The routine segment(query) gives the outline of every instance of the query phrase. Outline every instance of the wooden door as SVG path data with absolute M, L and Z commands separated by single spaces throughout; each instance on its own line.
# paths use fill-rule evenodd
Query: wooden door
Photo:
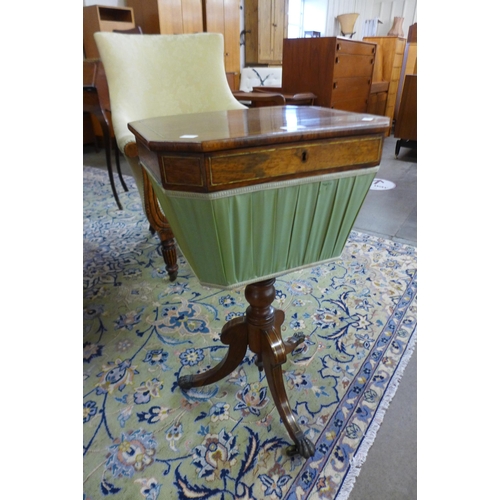
M 225 63 L 226 72 L 235 73 L 239 73 L 240 69 L 240 60 L 239 29 L 240 25 L 239 0 L 205 0 L 204 17 L 204 31 L 209 32 L 222 33 L 224 37 Z
M 259 63 L 277 64 L 281 64 L 283 51 L 283 39 L 287 37 L 288 0 L 259 0 L 258 7 L 258 57 Z
M 273 36 L 272 44 L 273 50 L 273 60 L 277 63 L 281 65 L 283 53 L 283 39 L 287 37 L 288 19 L 288 0 L 274 0 L 274 4 L 273 13 L 274 17 L 273 26 L 274 29 L 272 34 Z
M 203 32 L 203 19 L 202 0 L 158 0 L 158 12 L 160 23 L 160 34 L 171 34 L 194 33 Z

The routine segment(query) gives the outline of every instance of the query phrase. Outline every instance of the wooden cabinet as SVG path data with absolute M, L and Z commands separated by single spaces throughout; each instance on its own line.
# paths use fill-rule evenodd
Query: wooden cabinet
M 240 12 L 238 0 L 204 0 L 204 31 L 209 32 L 222 33 L 224 36 L 225 60 L 225 68 L 227 73 L 236 73 L 235 78 L 239 81 L 238 76 L 240 72 Z
M 406 43 L 406 39 L 394 36 L 383 36 L 381 37 L 365 37 L 363 41 L 377 43 L 377 49 L 373 79 L 373 84 L 384 82 L 388 83 L 387 97 L 385 103 L 385 108 L 381 114 L 386 116 L 393 120 L 395 116 L 395 107 L 399 83 Z M 382 110 L 378 109 L 377 115 Z
M 224 35 L 225 63 L 226 72 L 239 75 L 240 69 L 240 36 L 239 0 L 127 0 L 127 5 L 134 9 L 136 24 L 141 27 L 145 34 L 171 34 L 209 32 L 221 33 Z
M 288 15 L 288 0 L 245 0 L 245 65 L 258 64 L 281 64 L 283 55 L 283 39 L 287 37 Z
M 135 27 L 135 22 L 133 9 L 125 7 L 111 7 L 96 5 L 83 7 L 83 45 L 86 58 L 99 58 L 98 50 L 93 37 L 93 34 L 98 31 L 103 31 L 110 32 L 114 30 L 127 30 Z
M 406 75 L 411 74 L 417 74 L 417 23 L 415 23 L 409 27 L 407 40 L 400 78 L 396 100 L 395 111 L 394 117 L 397 117 L 398 115 L 402 92 Z
M 202 0 L 127 0 L 127 6 L 133 8 L 137 25 L 140 26 L 145 34 L 175 34 L 203 32 L 203 15 Z
M 278 64 L 282 61 L 283 49 L 283 39 L 287 36 L 288 0 L 259 0 L 258 25 L 259 23 L 259 63 Z
M 396 144 L 396 158 L 401 147 L 416 148 L 417 134 L 417 75 L 406 75 L 404 83 L 400 105 L 394 131 L 394 137 L 399 139 Z
M 305 92 L 313 92 L 316 96 L 315 105 L 355 112 L 366 112 L 372 80 L 377 44 L 332 37 L 322 37 L 320 38 L 307 38 L 285 39 L 283 45 L 282 91 L 286 94 L 295 94 Z

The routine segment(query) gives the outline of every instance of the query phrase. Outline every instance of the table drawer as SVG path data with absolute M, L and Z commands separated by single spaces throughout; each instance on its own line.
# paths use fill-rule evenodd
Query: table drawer
M 324 174 L 338 170 L 348 170 L 354 167 L 373 166 L 379 163 L 381 155 L 382 136 L 368 136 L 363 138 L 330 140 L 273 148 L 258 148 L 230 153 L 213 154 L 208 158 L 209 190 L 214 191 L 264 182 L 284 180 L 288 178 L 304 177 Z

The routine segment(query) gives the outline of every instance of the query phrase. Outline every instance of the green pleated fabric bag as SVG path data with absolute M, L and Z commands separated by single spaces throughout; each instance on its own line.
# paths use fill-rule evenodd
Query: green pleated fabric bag
M 373 167 L 368 169 L 324 175 L 302 179 L 264 184 L 238 189 L 213 193 L 187 193 L 165 190 L 151 179 L 160 204 L 173 229 L 178 245 L 202 284 L 208 286 L 231 288 L 273 277 L 290 271 L 335 259 L 340 256 L 363 202 L 379 167 Z

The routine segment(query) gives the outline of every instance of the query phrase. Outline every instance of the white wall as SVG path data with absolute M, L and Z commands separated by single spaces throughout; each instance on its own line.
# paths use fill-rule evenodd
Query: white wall
M 404 17 L 403 32 L 407 36 L 409 26 L 417 21 L 417 0 L 328 0 L 328 6 L 326 16 L 326 36 L 340 36 L 340 25 L 336 17 L 341 14 L 350 13 L 360 13 L 354 28 L 356 32 L 352 39 L 357 40 L 361 40 L 365 20 L 377 18 L 383 23 L 378 25 L 376 36 L 385 36 L 390 30 L 393 24 L 394 17 Z
M 319 31 L 322 36 L 326 36 L 326 15 L 328 7 L 328 0 L 305 0 L 304 5 L 304 31 Z

